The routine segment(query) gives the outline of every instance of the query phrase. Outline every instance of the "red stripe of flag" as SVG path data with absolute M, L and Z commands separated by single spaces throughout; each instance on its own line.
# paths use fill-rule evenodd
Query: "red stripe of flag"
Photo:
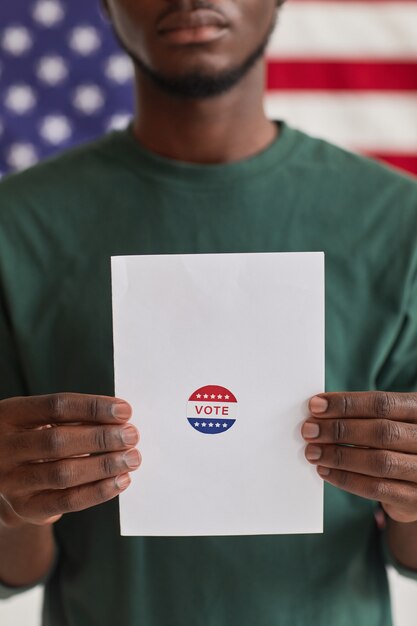
M 353 60 L 334 61 L 320 60 L 289 60 L 279 61 L 272 59 L 268 61 L 267 72 L 267 89 L 272 90 L 341 90 L 364 91 L 385 91 L 389 90 L 402 91 L 408 91 L 417 90 L 417 61 L 404 62 Z
M 415 0 L 291 0 L 292 3 L 301 4 L 320 3 L 343 4 L 345 3 L 368 4 L 415 4 Z M 287 0 L 288 3 L 290 0 Z
M 414 155 L 397 155 L 393 154 L 371 153 L 367 153 L 367 155 L 381 161 L 383 161 L 394 167 L 398 169 L 404 170 L 408 172 L 417 176 L 417 153 Z

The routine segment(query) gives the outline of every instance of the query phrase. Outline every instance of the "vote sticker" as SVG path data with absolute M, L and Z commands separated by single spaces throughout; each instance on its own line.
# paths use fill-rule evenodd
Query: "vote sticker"
M 190 425 L 200 433 L 213 435 L 223 433 L 229 430 L 235 423 L 237 416 L 237 399 L 231 391 L 224 387 L 216 385 L 207 385 L 196 390 L 189 398 L 187 405 L 187 418 Z

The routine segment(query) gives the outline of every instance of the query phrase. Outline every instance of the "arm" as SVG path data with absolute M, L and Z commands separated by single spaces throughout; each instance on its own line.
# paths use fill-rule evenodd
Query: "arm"
M 33 584 L 42 579 L 53 566 L 55 551 L 52 525 L 66 513 L 82 510 L 110 500 L 126 489 L 130 482 L 129 473 L 140 466 L 140 456 L 135 447 L 139 438 L 137 429 L 126 423 L 132 414 L 128 403 L 112 398 L 74 394 L 58 394 L 53 396 L 19 397 L 0 401 L 0 582 L 7 587 L 16 588 Z
M 398 563 L 417 572 L 417 393 L 357 392 L 353 393 L 335 393 L 321 394 L 310 401 L 311 416 L 303 426 L 303 436 L 309 444 L 306 449 L 306 458 L 315 465 L 320 476 L 329 483 L 353 494 L 380 502 L 387 516 L 386 538 L 388 547 Z
M 386 531 L 386 538 L 388 547 L 395 560 L 401 565 L 408 569 L 417 571 L 417 522 L 407 523 L 396 522 L 388 517 Z
M 42 579 L 49 571 L 53 565 L 55 550 L 52 525 L 43 526 L 23 525 L 15 528 L 7 526 L 0 521 L 0 583 L 9 587 L 22 587 L 31 585 Z M 4 500 L 0 498 L 0 517 L 4 518 L 7 505 Z

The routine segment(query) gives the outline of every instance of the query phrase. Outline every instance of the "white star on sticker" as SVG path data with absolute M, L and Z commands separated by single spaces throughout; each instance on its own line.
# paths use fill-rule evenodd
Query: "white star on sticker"
M 216 395 L 215 397 L 215 394 L 211 394 L 210 398 L 211 396 L 211 399 L 215 399 Z
M 201 424 L 203 428 L 204 428 L 208 425 L 204 422 Z
M 211 421 L 209 424 L 210 429 L 211 428 L 213 427 L 213 423 Z
M 216 423 L 215 425 L 217 429 L 218 428 L 220 427 L 220 423 Z
M 199 422 L 195 422 L 194 425 L 194 426 L 198 427 L 199 426 Z
M 227 428 L 228 424 L 227 426 L 227 423 L 223 423 L 223 428 Z
M 207 399 L 209 397 L 208 394 L 204 394 L 203 398 L 204 396 L 204 399 Z
M 227 401 L 230 397 L 229 395 L 228 395 L 226 395 L 224 396 Z
M 223 395 L 222 397 L 222 394 L 221 394 L 217 395 L 218 400 L 219 399 L 222 399 Z
M 197 394 L 196 396 L 197 398 L 201 398 L 201 394 Z

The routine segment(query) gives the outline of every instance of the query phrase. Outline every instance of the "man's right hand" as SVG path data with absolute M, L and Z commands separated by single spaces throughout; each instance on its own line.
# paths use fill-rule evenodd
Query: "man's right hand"
M 11 528 L 29 524 L 36 525 L 52 524 L 67 512 L 79 511 L 108 501 L 126 489 L 130 483 L 129 473 L 139 467 L 141 458 L 136 446 L 139 440 L 137 428 L 127 423 L 133 412 L 126 402 L 115 398 L 67 393 L 50 395 L 12 398 L 0 401 L 0 524 Z

